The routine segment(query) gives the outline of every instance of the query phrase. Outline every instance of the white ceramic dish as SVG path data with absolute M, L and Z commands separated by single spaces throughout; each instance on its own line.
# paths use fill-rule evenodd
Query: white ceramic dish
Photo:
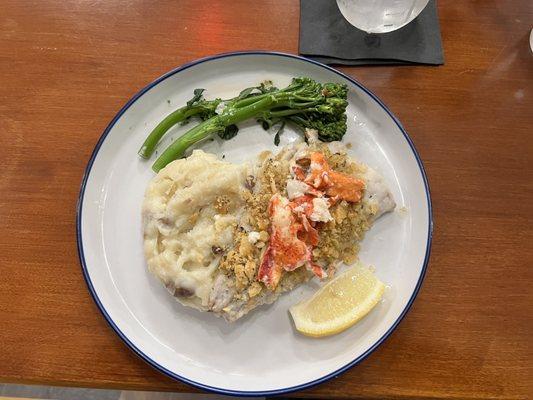
M 77 219 L 78 246 L 81 264 L 90 291 L 107 321 L 132 350 L 163 373 L 201 388 L 226 394 L 243 395 L 272 395 L 306 388 L 338 375 L 367 356 L 390 334 L 408 310 L 420 287 L 428 261 L 432 229 L 430 196 L 422 164 L 409 137 L 397 120 L 379 100 L 359 83 L 327 66 L 292 55 L 264 52 L 242 52 L 220 55 L 196 61 L 168 73 L 146 87 L 130 100 L 111 122 L 99 140 L 88 164 L 80 192 Z M 344 140 L 352 143 L 351 154 L 383 173 L 395 197 L 399 210 L 380 219 L 364 239 L 360 256 L 363 262 L 374 265 L 379 278 L 389 285 L 384 301 L 356 326 L 338 335 L 318 340 L 305 337 L 295 332 L 287 308 L 316 289 L 316 282 L 297 289 L 270 306 L 264 306 L 232 325 L 212 315 L 183 307 L 147 272 L 142 250 L 141 205 L 146 184 L 154 175 L 148 162 L 141 160 L 136 153 L 147 134 L 166 115 L 189 99 L 194 88 L 206 88 L 205 97 L 231 97 L 244 88 L 271 78 L 277 86 L 285 85 L 294 76 L 309 76 L 319 81 L 343 82 L 349 86 L 348 132 Z M 266 149 L 274 150 L 273 137 L 254 122 L 242 124 L 239 134 L 232 140 L 206 143 L 202 148 L 225 157 L 229 161 L 242 161 Z M 297 140 L 300 136 L 288 128 L 282 136 L 282 144 Z M 188 127 L 178 127 L 167 135 L 167 142 Z

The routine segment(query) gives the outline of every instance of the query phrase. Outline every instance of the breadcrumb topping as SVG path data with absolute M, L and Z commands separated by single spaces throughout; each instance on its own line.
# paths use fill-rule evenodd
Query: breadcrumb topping
M 235 231 L 233 248 L 223 256 L 219 266 L 235 283 L 236 297 L 252 299 L 264 290 L 268 290 L 264 284 L 257 281 L 257 271 L 265 248 L 269 240 L 270 216 L 268 211 L 269 203 L 273 195 L 277 193 L 287 197 L 287 181 L 290 177 L 290 164 L 287 150 L 282 150 L 279 154 L 263 153 L 260 158 L 262 164 L 255 175 L 249 175 L 242 196 L 245 202 L 245 214 L 240 225 Z M 356 261 L 359 248 L 359 243 L 370 226 L 371 216 L 377 211 L 362 201 L 351 203 L 343 200 L 330 207 L 331 219 L 326 222 L 317 222 L 319 241 L 313 252 L 313 261 L 333 273 L 337 264 L 342 261 L 348 264 Z M 333 170 L 359 178 L 365 173 L 365 168 L 351 160 L 343 149 L 332 152 L 326 144 L 314 143 L 309 146 L 309 151 L 320 151 Z M 281 290 L 288 285 L 293 286 L 310 278 L 312 274 L 303 268 L 283 273 L 279 287 L 274 290 Z M 221 197 L 214 206 L 224 212 L 226 202 Z

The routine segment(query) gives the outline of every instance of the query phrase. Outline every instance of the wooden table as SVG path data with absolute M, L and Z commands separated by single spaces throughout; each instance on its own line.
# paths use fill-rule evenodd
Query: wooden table
M 0 381 L 150 390 L 193 390 L 160 374 L 136 357 L 108 326 L 90 296 L 83 279 L 76 250 L 75 209 L 82 174 L 97 139 L 111 118 L 136 91 L 171 68 L 205 55 L 243 49 L 265 49 L 298 53 L 299 0 L 245 1 L 162 1 L 120 0 L 100 1 L 2 0 L 0 6 Z M 533 237 L 532 233 L 533 197 L 533 56 L 527 42 L 533 19 L 533 6 L 530 0 L 470 1 L 442 0 L 438 3 L 446 62 L 446 66 L 360 67 L 340 69 L 367 85 L 394 111 L 411 135 L 427 168 L 433 199 L 435 225 L 432 257 L 424 285 L 409 314 L 387 341 L 366 360 L 337 379 L 297 395 L 312 397 L 420 398 L 525 398 L 532 394 L 532 319 Z

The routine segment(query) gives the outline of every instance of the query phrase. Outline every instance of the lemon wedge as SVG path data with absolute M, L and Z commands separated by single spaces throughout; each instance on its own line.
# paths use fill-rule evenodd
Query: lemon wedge
M 321 288 L 310 298 L 292 306 L 289 310 L 298 331 L 306 336 L 319 337 L 327 336 L 339 333 L 353 325 L 369 313 L 372 309 L 382 298 L 385 286 L 369 269 L 360 264 L 356 265 L 336 277 Z

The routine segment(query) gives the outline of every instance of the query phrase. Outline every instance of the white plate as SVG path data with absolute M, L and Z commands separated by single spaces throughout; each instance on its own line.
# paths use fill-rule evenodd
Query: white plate
M 107 321 L 132 350 L 163 373 L 201 388 L 226 394 L 249 395 L 277 394 L 309 387 L 339 374 L 363 359 L 391 333 L 410 307 L 422 282 L 429 255 L 432 229 L 430 196 L 422 164 L 409 137 L 395 117 L 373 94 L 356 81 L 327 66 L 292 55 L 264 52 L 243 52 L 220 55 L 196 61 L 168 73 L 143 89 L 126 104 L 111 122 L 99 140 L 88 164 L 80 192 L 77 219 L 78 246 L 81 264 L 90 292 Z M 166 115 L 189 99 L 194 88 L 206 88 L 205 97 L 231 97 L 244 88 L 270 78 L 279 86 L 287 84 L 292 76 L 308 76 L 322 82 L 333 81 L 349 85 L 348 130 L 344 140 L 353 144 L 351 154 L 384 174 L 400 209 L 380 219 L 364 239 L 360 256 L 363 262 L 374 265 L 379 278 L 389 285 L 384 301 L 357 325 L 339 335 L 317 340 L 305 337 L 295 332 L 287 311 L 290 306 L 315 290 L 316 283 L 302 287 L 284 296 L 272 306 L 264 306 L 232 325 L 212 315 L 183 307 L 173 299 L 157 280 L 147 272 L 142 250 L 141 205 L 146 184 L 154 176 L 149 163 L 138 158 L 137 150 L 151 129 Z M 202 146 L 204 150 L 214 152 L 229 161 L 242 161 L 266 149 L 274 150 L 273 137 L 254 122 L 242 124 L 239 134 L 230 141 L 217 140 Z M 288 128 L 282 136 L 282 144 L 297 140 L 300 136 Z M 189 127 L 174 128 L 168 135 L 168 141 Z

